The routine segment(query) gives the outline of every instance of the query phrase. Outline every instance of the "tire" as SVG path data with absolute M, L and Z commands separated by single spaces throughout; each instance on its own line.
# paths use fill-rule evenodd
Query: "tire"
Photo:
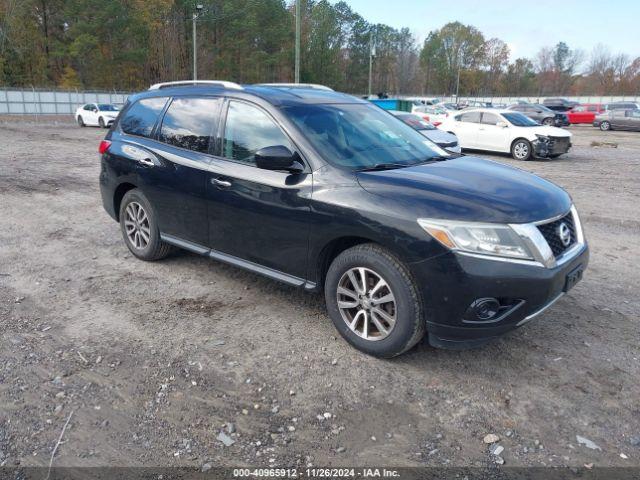
M 548 126 L 554 126 L 555 122 L 553 118 L 545 118 L 544 120 L 543 118 L 542 124 Z
M 424 337 L 426 321 L 424 317 L 421 297 L 411 274 L 406 266 L 387 250 L 375 244 L 367 243 L 347 249 L 336 257 L 329 267 L 325 282 L 325 298 L 328 312 L 336 328 L 346 341 L 364 353 L 378 357 L 390 358 L 409 350 Z M 359 300 L 353 295 L 362 291 L 361 271 L 364 271 L 369 297 Z M 373 287 L 381 280 L 386 284 L 377 290 Z M 376 300 L 389 299 L 389 293 L 393 300 L 376 304 Z M 391 317 L 396 321 L 392 324 L 386 320 Z M 356 280 L 357 286 L 353 285 L 352 278 Z M 349 327 L 348 321 L 352 322 L 353 328 Z M 383 329 L 376 327 L 376 321 Z M 364 325 L 366 321 L 367 325 L 366 331 Z M 350 292 L 345 296 L 344 291 Z
M 77 118 L 77 122 L 80 127 L 86 127 L 86 125 L 83 120 L 82 116 L 78 116 Z
M 511 153 L 512 157 L 516 160 L 528 161 L 532 158 L 533 148 L 530 142 L 525 139 L 521 138 L 514 141 L 511 147 Z
M 173 251 L 173 247 L 160 239 L 160 234 L 154 210 L 145 195 L 138 189 L 132 189 L 125 194 L 121 202 L 119 214 L 121 230 L 125 243 L 133 255 L 142 260 L 149 261 L 153 261 L 163 259 Z M 143 220 L 139 210 L 141 208 L 144 215 Z M 134 216 L 138 221 L 133 220 Z M 133 232 L 133 235 L 127 232 Z M 139 235 L 136 237 L 135 232 Z
M 603 131 L 607 131 L 611 130 L 611 126 L 610 122 L 606 121 L 602 121 L 600 124 L 600 130 Z
M 100 128 L 106 128 L 106 126 L 103 118 L 101 117 L 99 117 L 99 123 L 98 121 Z

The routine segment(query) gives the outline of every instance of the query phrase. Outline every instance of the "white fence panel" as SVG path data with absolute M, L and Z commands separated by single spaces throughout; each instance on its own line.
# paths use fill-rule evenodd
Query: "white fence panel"
M 43 114 L 62 114 L 66 115 L 73 114 L 78 107 L 87 103 L 105 103 L 123 105 L 130 94 L 125 92 L 97 92 L 27 89 L 0 88 L 0 114 L 32 114 L 36 115 Z

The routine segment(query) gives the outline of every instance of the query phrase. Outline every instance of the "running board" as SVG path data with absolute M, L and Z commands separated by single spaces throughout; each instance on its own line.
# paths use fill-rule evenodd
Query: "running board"
M 258 264 L 215 250 L 207 248 L 195 243 L 187 241 L 171 235 L 161 233 L 160 237 L 162 241 L 186 250 L 215 259 L 222 262 L 257 273 L 270 278 L 298 288 L 302 287 L 306 290 L 316 290 L 316 283 Z

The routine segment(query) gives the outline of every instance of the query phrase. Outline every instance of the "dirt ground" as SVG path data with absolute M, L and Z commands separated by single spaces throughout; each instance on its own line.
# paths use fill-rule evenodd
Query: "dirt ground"
M 349 347 L 337 334 L 325 312 L 322 297 L 298 291 L 262 277 L 185 252 L 158 263 L 137 262 L 126 249 L 117 224 L 102 210 L 97 181 L 99 166 L 97 146 L 106 131 L 40 118 L 38 122 L 3 118 L 0 127 L 0 465 L 45 466 L 67 419 L 73 414 L 55 458 L 55 466 L 293 466 L 492 466 L 496 460 L 482 438 L 490 432 L 499 436 L 505 466 L 640 466 L 640 269 L 640 133 L 600 132 L 589 126 L 572 127 L 574 150 L 557 160 L 518 163 L 505 156 L 490 157 L 539 174 L 568 189 L 579 209 L 593 254 L 584 280 L 539 319 L 482 349 L 460 352 L 436 350 L 424 343 L 393 361 L 370 358 Z M 578 443 L 577 434 L 597 444 L 597 450 Z M 218 437 L 222 431 L 235 443 L 227 447 Z

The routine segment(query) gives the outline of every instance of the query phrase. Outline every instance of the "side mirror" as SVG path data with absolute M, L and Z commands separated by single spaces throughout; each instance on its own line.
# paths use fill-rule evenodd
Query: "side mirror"
M 496 124 L 496 126 L 503 128 L 507 128 L 508 126 L 508 124 L 506 122 L 502 121 L 498 121 Z
M 94 108 L 92 109 L 94 113 L 98 113 L 98 109 L 96 108 Z
M 304 170 L 304 166 L 298 161 L 299 157 L 297 153 L 293 153 L 286 146 L 280 145 L 265 147 L 257 151 L 254 156 L 257 167 L 266 170 L 283 171 L 288 171 L 292 173 L 300 173 Z

